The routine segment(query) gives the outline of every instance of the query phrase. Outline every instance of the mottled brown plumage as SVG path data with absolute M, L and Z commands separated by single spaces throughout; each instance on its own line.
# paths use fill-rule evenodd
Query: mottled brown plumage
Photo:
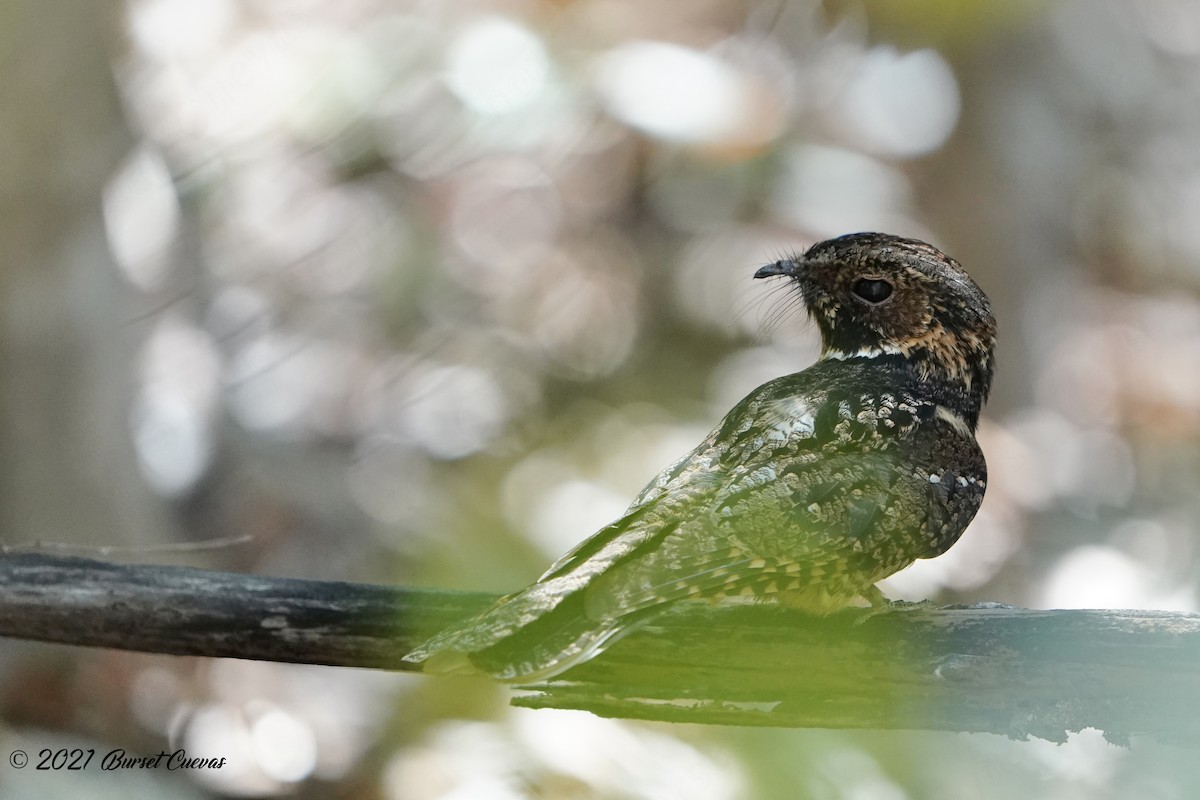
M 436 636 L 405 658 L 425 662 L 427 671 L 482 670 L 502 679 L 528 683 L 550 678 L 598 652 L 645 617 L 682 600 L 771 600 L 824 615 L 862 596 L 880 603 L 876 582 L 919 559 L 939 555 L 956 542 L 983 500 L 987 466 L 973 435 L 991 384 L 995 326 L 986 297 L 957 263 L 926 243 L 866 232 L 819 243 L 801 255 L 763 267 L 755 277 L 784 276 L 793 283 L 822 334 L 820 361 L 804 371 L 768 382 L 740 402 L 699 446 L 654 478 L 623 517 L 579 545 L 530 587 L 501 599 L 491 609 Z

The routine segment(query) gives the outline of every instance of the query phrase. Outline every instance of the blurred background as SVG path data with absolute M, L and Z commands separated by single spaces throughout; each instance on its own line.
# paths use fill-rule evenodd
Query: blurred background
M 928 239 L 959 259 L 991 296 L 1001 328 L 998 381 L 980 432 L 992 476 L 983 510 L 958 546 L 887 581 L 892 597 L 1031 606 L 1195 610 L 1200 525 L 1200 6 L 1185 0 L 911 0 L 905 3 L 799 0 L 476 0 L 472 2 L 151 0 L 72 6 L 11 0 L 0 7 L 0 521 L 3 546 L 291 576 L 507 592 L 530 582 L 560 553 L 617 515 L 655 472 L 692 447 L 736 400 L 762 381 L 809 365 L 817 336 L 781 291 L 750 279 L 757 266 L 841 232 L 880 230 Z M 507 690 L 487 682 L 247 662 L 172 658 L 0 641 L 0 740 L 5 750 L 74 747 L 229 757 L 229 767 L 200 774 L 0 771 L 3 797 L 371 797 L 390 800 L 572 798 L 1183 798 L 1200 777 L 1193 753 L 1139 740 L 1124 750 L 1085 730 L 1061 745 L 984 735 L 726 729 L 610 721 L 579 713 L 506 709 Z

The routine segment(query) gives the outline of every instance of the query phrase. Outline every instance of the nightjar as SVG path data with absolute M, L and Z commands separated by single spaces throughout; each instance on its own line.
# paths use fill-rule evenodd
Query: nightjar
M 681 600 L 772 600 L 816 614 L 828 614 L 861 597 L 876 605 L 886 602 L 874 584 L 918 559 L 936 557 L 954 544 L 978 510 L 985 491 L 986 465 L 973 433 L 991 386 L 996 325 L 986 296 L 956 261 L 924 242 L 876 233 L 857 233 L 818 243 L 804 253 L 760 268 L 754 277 L 785 277 L 799 293 L 823 340 L 819 361 L 808 369 L 767 382 L 738 403 L 703 442 L 653 479 L 621 518 L 596 533 L 558 561 L 535 584 L 501 599 L 487 611 L 443 631 L 406 656 L 431 672 L 483 671 L 503 680 L 528 683 L 546 680 L 591 657 L 642 620 Z

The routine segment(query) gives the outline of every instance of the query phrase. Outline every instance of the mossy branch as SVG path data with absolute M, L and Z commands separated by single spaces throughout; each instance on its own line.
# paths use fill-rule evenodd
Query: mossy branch
M 926 609 L 874 615 L 856 609 L 822 619 L 771 606 L 718 607 L 679 605 L 641 626 L 600 656 L 545 685 L 523 688 L 513 703 L 532 708 L 582 708 L 607 716 L 735 725 L 981 731 L 1062 741 L 1069 732 L 1095 726 L 1115 741 L 1139 733 L 1177 744 L 1200 743 L 1200 615 L 1141 611 L 1039 611 L 1002 607 Z M 0 635 L 52 642 L 183 655 L 228 657 L 401 670 L 420 669 L 400 658 L 431 633 L 488 605 L 489 595 L 241 575 L 178 567 L 124 565 L 38 554 L 0 556 Z

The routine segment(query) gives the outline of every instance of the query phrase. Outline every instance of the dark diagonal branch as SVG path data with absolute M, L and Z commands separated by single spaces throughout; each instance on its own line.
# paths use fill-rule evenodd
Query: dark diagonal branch
M 554 683 L 526 688 L 513 702 L 532 708 L 580 708 L 609 716 L 735 725 L 981 731 L 1062 740 L 1067 732 L 1097 726 L 1113 739 L 1141 733 L 1174 743 L 1200 743 L 1200 615 L 1131 611 L 1035 611 L 1002 607 L 923 610 L 869 616 L 855 609 L 823 620 L 770 606 L 715 607 L 680 605 L 639 628 L 598 658 L 567 673 Z M 267 578 L 174 567 L 132 566 L 36 554 L 0 556 L 0 634 L 43 641 L 184 655 L 217 656 L 390 669 L 414 669 L 400 657 L 429 634 L 488 605 L 491 596 L 343 583 Z

